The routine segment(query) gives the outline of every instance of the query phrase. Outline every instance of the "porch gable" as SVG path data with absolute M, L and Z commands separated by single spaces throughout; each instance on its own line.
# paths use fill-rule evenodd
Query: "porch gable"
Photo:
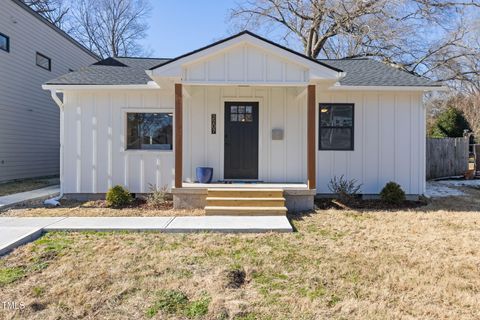
M 173 79 L 187 85 L 267 85 L 303 86 L 315 80 L 337 80 L 345 75 L 342 70 L 334 68 L 253 34 L 246 31 L 190 53 L 176 58 L 146 71 L 147 73 L 157 83 L 166 78 Z

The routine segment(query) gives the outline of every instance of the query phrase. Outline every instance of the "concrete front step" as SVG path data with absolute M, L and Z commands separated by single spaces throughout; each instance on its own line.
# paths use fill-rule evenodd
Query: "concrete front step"
M 233 207 L 231 206 L 240 207 L 285 207 L 285 198 L 281 197 L 269 198 L 258 198 L 248 197 L 244 198 L 236 197 L 231 198 L 227 197 L 207 197 L 207 206 L 218 206 Z
M 235 189 L 231 188 L 227 189 L 217 189 L 213 188 L 208 190 L 208 197 L 212 197 L 216 198 L 220 197 L 225 198 L 283 198 L 283 189 L 258 189 L 260 188 L 254 189 Z
M 286 215 L 287 211 L 287 207 L 262 207 L 256 206 L 252 207 L 248 207 L 232 206 L 234 207 L 226 206 L 205 206 L 205 213 L 207 216 L 218 215 L 227 216 L 231 215 L 236 216 L 275 216 Z

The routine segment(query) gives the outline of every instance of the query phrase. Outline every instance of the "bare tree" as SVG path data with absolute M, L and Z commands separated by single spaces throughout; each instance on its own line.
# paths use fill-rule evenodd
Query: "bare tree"
M 63 29 L 68 19 L 69 8 L 65 4 L 65 0 L 23 0 L 23 2 L 56 26 Z
M 145 37 L 148 26 L 145 20 L 148 16 L 150 11 L 150 3 L 146 0 L 79 0 L 73 11 L 72 32 L 73 36 L 91 50 L 103 58 L 110 56 L 121 56 L 146 55 L 145 49 L 140 45 L 139 41 Z
M 314 58 L 342 58 L 375 57 L 409 72 L 438 79 L 465 82 L 478 80 L 479 74 L 478 64 L 479 58 L 478 45 L 466 42 L 467 38 L 471 37 L 472 30 L 466 27 L 465 19 L 479 17 L 480 0 L 474 0 L 329 0 L 245 0 L 232 10 L 231 16 L 239 28 L 253 28 L 267 33 L 276 28 L 283 36 L 283 40 L 287 42 L 299 40 L 307 56 Z

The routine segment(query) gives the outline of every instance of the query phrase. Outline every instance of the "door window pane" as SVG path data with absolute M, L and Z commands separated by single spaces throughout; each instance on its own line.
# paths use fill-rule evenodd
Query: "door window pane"
M 161 150 L 173 150 L 173 114 L 169 113 L 127 113 L 127 149 Z

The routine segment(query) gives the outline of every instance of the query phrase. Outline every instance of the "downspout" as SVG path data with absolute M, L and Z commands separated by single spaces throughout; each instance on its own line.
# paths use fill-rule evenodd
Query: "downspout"
M 44 203 L 45 205 L 54 206 L 60 206 L 60 200 L 64 195 L 63 191 L 64 167 L 63 158 L 64 160 L 64 105 L 62 101 L 57 94 L 57 90 L 51 88 L 51 96 L 54 101 L 58 106 L 60 110 L 60 193 L 57 197 L 45 200 Z

